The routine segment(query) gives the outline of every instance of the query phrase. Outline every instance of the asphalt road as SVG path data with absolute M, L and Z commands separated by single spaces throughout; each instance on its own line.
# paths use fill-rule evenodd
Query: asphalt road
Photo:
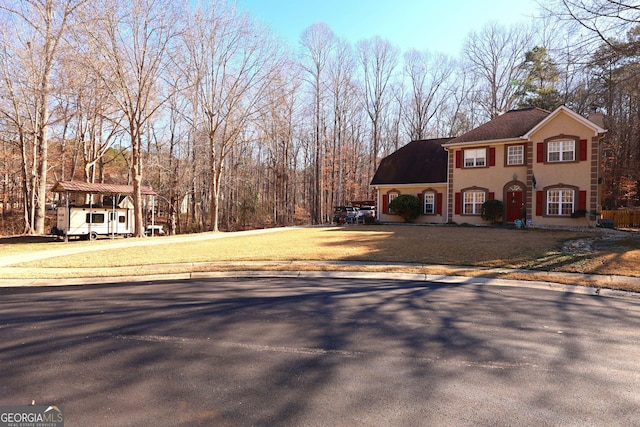
M 376 280 L 301 279 L 255 278 L 49 288 L 0 288 L 0 404 L 63 405 L 67 426 L 349 426 L 640 425 L 640 300 L 629 298 L 612 298 L 524 288 L 490 286 L 476 283 L 448 284 Z

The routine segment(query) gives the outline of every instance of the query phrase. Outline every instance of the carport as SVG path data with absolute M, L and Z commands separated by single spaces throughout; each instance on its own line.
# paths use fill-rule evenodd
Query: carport
M 53 229 L 54 233 L 63 236 L 65 241 L 72 235 L 94 239 L 100 234 L 109 235 L 113 238 L 117 235 L 131 235 L 134 220 L 133 215 L 133 205 L 131 201 L 134 191 L 132 185 L 109 184 L 99 183 L 88 183 L 80 181 L 58 181 L 51 190 L 61 195 L 64 205 L 57 207 L 56 225 Z M 155 198 L 157 194 L 152 188 L 143 186 L 140 193 L 145 197 L 143 210 L 148 211 L 147 206 L 151 205 L 151 224 L 155 224 Z M 100 212 L 107 212 L 105 226 L 101 226 L 95 223 L 94 218 L 99 217 Z M 74 224 L 72 219 L 74 216 L 87 219 L 83 222 Z

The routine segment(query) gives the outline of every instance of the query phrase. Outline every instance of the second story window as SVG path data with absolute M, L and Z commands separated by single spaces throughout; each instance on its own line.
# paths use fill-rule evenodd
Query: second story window
M 509 166 L 520 165 L 524 165 L 524 145 L 512 145 L 507 147 L 507 159 L 506 164 Z
M 574 140 L 559 140 L 555 141 L 549 141 L 547 144 L 547 162 L 573 162 L 576 158 L 575 154 L 576 144 Z
M 487 148 L 479 148 L 477 149 L 464 149 L 464 167 L 485 167 L 487 163 L 486 158 Z

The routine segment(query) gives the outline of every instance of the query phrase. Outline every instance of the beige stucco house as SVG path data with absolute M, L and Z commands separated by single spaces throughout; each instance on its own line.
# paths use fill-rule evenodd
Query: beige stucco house
M 400 194 L 414 194 L 422 200 L 422 214 L 417 221 L 428 223 L 454 223 L 485 224 L 481 216 L 481 206 L 488 199 L 502 200 L 504 207 L 503 220 L 508 223 L 523 219 L 531 226 L 587 226 L 593 224 L 589 214 L 600 210 L 599 184 L 600 180 L 599 143 L 606 131 L 597 124 L 562 106 L 552 112 L 536 108 L 511 110 L 456 138 L 414 141 L 382 160 L 371 183 L 377 197 L 378 219 L 384 222 L 403 221 L 400 217 L 388 211 L 388 203 Z

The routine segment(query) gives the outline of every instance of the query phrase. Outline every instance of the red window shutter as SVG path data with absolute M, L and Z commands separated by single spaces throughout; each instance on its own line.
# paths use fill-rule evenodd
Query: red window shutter
M 384 194 L 382 197 L 382 213 L 387 214 L 388 212 L 389 198 L 388 194 Z
M 436 195 L 436 213 L 439 215 L 443 214 L 442 213 L 442 208 L 443 194 L 439 192 Z
M 423 215 L 425 213 L 424 198 L 424 194 L 422 193 L 418 193 L 417 196 L 418 200 L 419 199 L 421 207 L 420 206 L 420 211 Z
M 579 198 L 578 209 L 581 210 L 586 210 L 587 206 L 587 192 L 585 191 L 579 191 Z
M 455 167 L 457 168 L 461 168 L 462 166 L 462 150 L 456 150 L 455 155 Z
M 488 195 L 488 200 L 494 200 L 495 198 L 495 193 L 493 192 L 489 192 Z
M 579 160 L 582 161 L 586 161 L 587 159 L 587 140 L 582 138 L 579 142 Z
M 489 152 L 489 166 L 495 166 L 496 158 L 496 148 L 494 147 L 490 147 Z
M 461 214 L 462 196 L 460 192 L 456 192 L 458 193 L 455 193 L 455 214 Z
M 543 200 L 544 192 L 542 191 L 536 191 L 536 215 L 538 216 L 542 216 L 543 214 Z
M 545 159 L 544 147 L 544 143 L 543 142 L 539 142 L 538 144 L 537 142 L 537 163 L 543 163 Z
M 418 193 L 417 196 L 420 201 L 423 201 L 423 193 Z

